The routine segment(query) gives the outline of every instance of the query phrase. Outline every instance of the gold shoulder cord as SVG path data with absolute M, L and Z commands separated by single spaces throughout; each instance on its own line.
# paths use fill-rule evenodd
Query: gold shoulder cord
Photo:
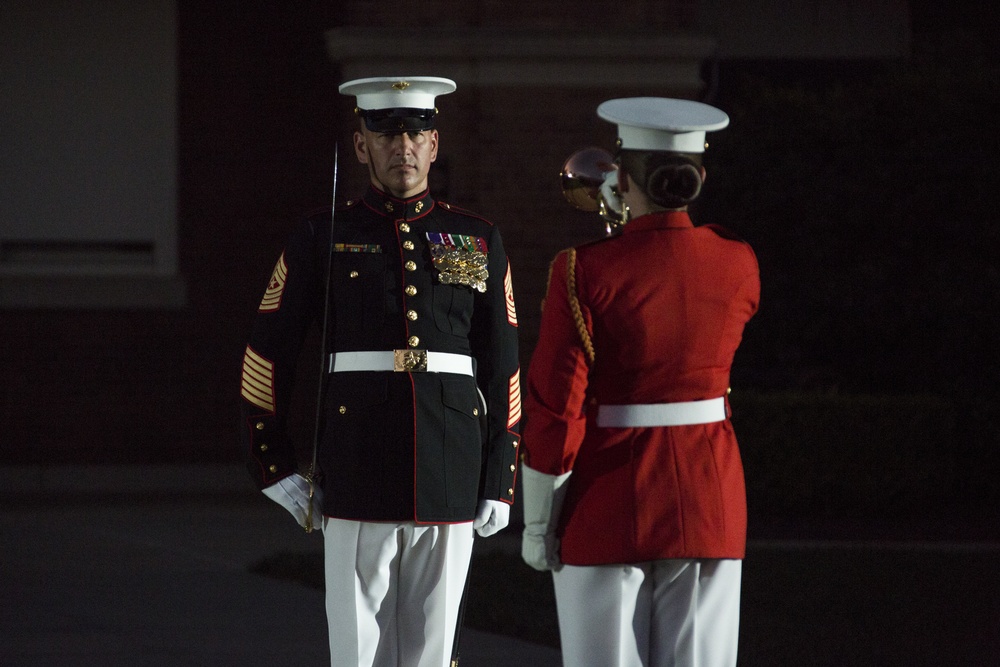
M 589 362 L 593 365 L 595 358 L 595 353 L 592 341 L 585 323 L 577 295 L 575 270 L 576 264 L 576 253 L 575 248 L 569 248 L 567 252 L 567 266 L 566 281 L 570 307 L 572 311 L 575 324 Z

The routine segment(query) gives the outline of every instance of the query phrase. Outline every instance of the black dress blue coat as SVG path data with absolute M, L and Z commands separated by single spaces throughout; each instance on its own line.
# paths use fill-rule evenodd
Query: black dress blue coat
M 428 192 L 404 201 L 371 188 L 363 197 L 334 212 L 333 249 L 330 253 L 330 210 L 306 217 L 292 234 L 278 262 L 256 316 L 244 358 L 241 388 L 242 442 L 250 474 L 260 489 L 302 469 L 286 430 L 296 364 L 308 329 L 322 320 L 327 258 L 331 257 L 326 352 L 411 350 L 416 349 L 472 356 L 476 377 L 453 373 L 373 371 L 341 372 L 325 374 L 317 457 L 325 516 L 364 521 L 415 521 L 422 524 L 471 521 L 481 498 L 513 502 L 520 421 L 520 394 L 516 316 L 509 265 L 498 228 L 482 218 L 433 199 Z M 482 250 L 488 258 L 484 292 L 469 285 L 445 281 L 431 254 L 432 245 L 444 238 Z

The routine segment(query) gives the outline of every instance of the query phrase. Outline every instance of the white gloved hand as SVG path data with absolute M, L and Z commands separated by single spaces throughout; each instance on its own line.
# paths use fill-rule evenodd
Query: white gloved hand
M 624 217 L 625 207 L 619 189 L 619 172 L 616 168 L 604 174 L 605 177 L 599 189 L 600 195 L 599 201 L 603 202 L 607 209 L 611 211 L 616 217 Z
M 289 511 L 300 525 L 305 528 L 309 511 L 310 501 L 309 495 L 310 483 L 302 474 L 295 473 L 263 489 L 265 495 Z M 312 528 L 322 528 L 322 492 L 318 485 L 314 484 L 314 490 L 312 500 Z
M 477 514 L 473 523 L 473 527 L 481 537 L 487 537 L 498 532 L 507 526 L 509 521 L 510 505 L 504 502 L 495 500 L 481 500 L 477 510 Z
M 562 566 L 559 557 L 559 550 L 560 542 L 554 533 L 539 535 L 531 534 L 526 527 L 522 535 L 522 559 L 533 568 L 540 571 L 554 570 L 558 571 Z
M 522 492 L 525 527 L 522 536 L 522 559 L 531 567 L 540 571 L 561 569 L 561 562 L 559 556 L 560 542 L 556 534 L 563 502 L 568 485 L 566 483 L 572 473 L 568 472 L 558 476 L 542 473 L 522 464 Z

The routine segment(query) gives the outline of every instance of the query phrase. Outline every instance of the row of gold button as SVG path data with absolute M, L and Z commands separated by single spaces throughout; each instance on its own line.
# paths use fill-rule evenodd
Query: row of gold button
M 404 264 L 404 269 L 409 272 L 415 272 L 418 268 L 417 262 L 408 259 Z M 406 310 L 406 318 L 411 321 L 415 321 L 419 319 L 419 313 L 413 309 Z M 407 343 L 410 348 L 415 348 L 419 345 L 420 341 L 418 336 L 413 335 L 408 338 Z M 404 250 L 411 251 L 415 250 L 415 244 L 411 239 L 405 239 L 402 244 Z M 405 294 L 409 296 L 415 296 L 418 291 L 414 285 L 410 284 L 404 288 Z M 411 229 L 408 223 L 404 222 L 400 222 L 398 226 L 401 233 L 409 233 Z
M 255 423 L 256 430 L 261 431 L 265 430 L 265 425 L 263 421 L 259 421 Z M 261 443 L 258 448 L 261 453 L 266 453 L 270 447 L 265 443 Z M 278 469 L 276 465 L 273 464 L 267 467 L 270 473 L 276 473 Z
M 519 440 L 513 440 L 512 445 L 516 452 L 519 445 Z M 508 495 L 513 499 L 514 492 L 514 488 L 508 488 Z M 511 472 L 516 472 L 516 463 L 512 463 L 509 468 Z

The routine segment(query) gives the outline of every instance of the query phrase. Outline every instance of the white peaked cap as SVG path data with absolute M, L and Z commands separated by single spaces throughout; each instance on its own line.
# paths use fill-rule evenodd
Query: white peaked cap
M 346 82 L 338 86 L 341 94 L 357 96 L 357 107 L 365 111 L 400 108 L 434 109 L 436 96 L 450 93 L 456 90 L 456 83 L 449 79 L 438 77 L 416 76 L 380 77 L 358 79 Z
M 710 105 L 690 100 L 648 97 L 609 99 L 598 106 L 597 113 L 602 119 L 617 124 L 620 148 L 624 149 L 689 153 L 703 153 L 705 149 L 705 132 L 723 129 L 730 123 L 726 113 Z

